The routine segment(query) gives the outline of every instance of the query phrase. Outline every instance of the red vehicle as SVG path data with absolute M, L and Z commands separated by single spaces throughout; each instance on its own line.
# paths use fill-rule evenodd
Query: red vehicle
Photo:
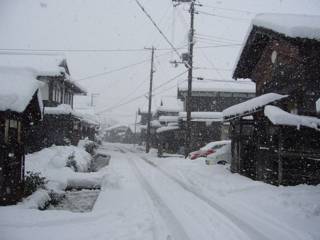
M 206 145 L 198 150 L 193 152 L 189 153 L 188 158 L 192 160 L 194 160 L 200 157 L 206 157 L 211 154 L 215 152 L 216 152 L 216 150 L 220 148 L 226 144 L 227 144 L 228 141 L 214 141 L 216 142 L 211 142 Z

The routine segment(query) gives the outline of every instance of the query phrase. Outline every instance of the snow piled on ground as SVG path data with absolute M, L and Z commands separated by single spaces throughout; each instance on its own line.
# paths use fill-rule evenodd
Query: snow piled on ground
M 101 176 L 101 192 L 92 211 L 84 213 L 77 213 L 61 210 L 40 211 L 35 209 L 28 209 L 21 205 L 6 207 L 0 207 L 0 232 L 1 240 L 53 239 L 66 240 L 86 240 L 90 239 L 101 240 L 110 239 L 115 240 L 186 239 L 190 240 L 195 239 L 244 239 L 241 231 L 247 226 L 232 225 L 237 218 L 261 232 L 264 237 L 260 238 L 247 238 L 254 240 L 278 239 L 287 240 L 316 240 L 320 239 L 320 185 L 316 186 L 301 185 L 292 187 L 278 187 L 251 180 L 238 174 L 231 174 L 227 166 L 215 165 L 206 165 L 203 159 L 192 161 L 176 156 L 164 158 L 156 158 L 156 151 L 146 154 L 130 145 L 112 144 L 106 144 L 98 150 L 111 155 L 110 165 L 98 172 Z M 175 238 L 171 233 L 172 229 L 178 231 L 179 237 L 179 226 L 187 231 L 188 238 Z M 208 199 L 220 207 L 215 209 L 200 199 Z M 178 182 L 173 182 L 166 174 L 175 178 Z M 50 160 L 46 159 L 46 165 L 50 166 Z M 182 221 L 179 216 L 186 216 Z M 174 218 L 181 220 L 174 223 Z M 186 188 L 179 187 L 182 183 Z M 241 235 L 234 235 L 237 231 Z M 220 214 L 224 211 L 229 214 Z
M 35 153 L 26 155 L 25 166 L 27 171 L 38 172 L 49 181 L 47 185 L 48 188 L 56 191 L 63 190 L 68 186 L 68 182 L 75 178 L 80 179 L 87 178 L 87 175 L 81 174 L 88 171 L 90 166 L 91 160 L 91 155 L 81 148 L 74 146 L 52 146 Z M 70 156 L 74 156 L 74 159 L 78 173 L 71 168 L 66 166 Z
M 209 198 L 226 208 L 235 215 L 260 228 L 270 228 L 270 236 L 272 236 L 272 227 L 267 224 L 272 223 L 278 225 L 285 231 L 294 235 L 298 239 L 308 239 L 316 240 L 320 239 L 320 185 L 315 186 L 305 185 L 292 186 L 286 187 L 282 186 L 278 187 L 252 180 L 238 174 L 232 174 L 229 169 L 230 166 L 214 165 L 206 165 L 204 157 L 197 160 L 187 160 L 183 158 L 166 158 L 160 159 L 155 156 L 149 159 L 161 169 L 180 180 L 196 192 Z

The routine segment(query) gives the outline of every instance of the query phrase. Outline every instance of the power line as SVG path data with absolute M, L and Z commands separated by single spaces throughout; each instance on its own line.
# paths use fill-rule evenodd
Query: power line
M 5 48 L 7 49 L 2 48 L 1 50 L 0 48 L 0 55 L 49 55 L 47 56 L 56 55 L 61 55 L 61 52 L 71 52 L 75 51 L 84 52 L 89 52 L 91 51 L 97 53 L 100 51 L 105 52 L 146 52 L 146 49 L 122 49 L 96 50 L 84 49 L 80 50 L 80 49 L 76 50 L 76 49 L 72 50 L 68 49 L 38 49 L 10 48 Z M 172 48 L 157 48 L 157 51 L 168 51 L 173 50 Z M 178 47 L 174 49 L 180 50 L 188 48 L 186 47 Z M 220 45 L 216 46 L 209 46 L 205 48 L 212 47 L 220 47 Z
M 256 14 L 258 13 L 246 10 L 237 9 L 231 8 L 220 7 L 212 6 L 204 4 L 201 5 L 204 7 L 215 9 L 228 11 L 237 12 L 245 13 L 250 14 Z
M 132 52 L 146 52 L 146 49 L 140 48 L 133 49 L 135 48 L 129 49 L 40 49 L 20 48 L 1 48 L 0 51 L 9 51 L 24 52 L 57 52 L 55 53 L 64 52 L 80 52 L 86 53 L 91 52 L 98 53 L 121 52 L 125 52 L 123 53 Z M 11 52 L 9 52 L 10 55 Z M 4 54 L 2 53 L 0 53 L 0 54 Z
M 100 111 L 97 112 L 99 113 L 103 113 L 114 109 L 131 103 L 141 98 L 145 97 L 148 92 L 145 92 L 145 93 L 136 97 L 130 99 L 122 103 L 120 103 L 116 105 L 109 107 Z M 181 73 L 170 79 L 164 83 L 160 85 L 153 89 L 156 90 L 175 80 L 181 76 L 188 71 L 185 71 Z M 120 102 L 124 101 L 122 100 L 118 101 Z
M 195 39 L 201 42 L 208 43 L 213 43 L 222 44 L 233 43 L 237 43 L 235 42 L 230 42 L 229 40 L 229 42 L 221 40 L 217 40 L 208 38 L 200 37 L 195 37 Z M 239 44 L 241 43 L 239 42 L 238 42 Z
M 202 11 L 198 11 L 199 14 L 201 14 L 215 17 L 227 19 L 231 20 L 242 21 L 249 21 L 252 19 L 248 18 L 240 18 L 227 16 L 213 13 L 210 13 Z
M 180 60 L 181 58 L 180 53 L 178 51 L 168 38 L 162 31 L 160 28 L 152 18 L 150 15 L 145 9 L 142 5 L 138 0 L 135 0 L 135 1 L 140 8 L 145 14 L 156 28 L 166 41 L 171 47 L 177 55 L 179 58 Z M 189 64 L 186 63 L 186 65 L 187 65 L 189 69 L 190 68 Z
M 110 74 L 112 73 L 121 71 L 135 66 L 140 65 L 149 61 L 149 59 L 148 59 L 135 63 L 131 64 L 115 69 L 109 71 L 103 72 L 96 74 L 92 75 L 79 79 L 75 80 L 78 82 L 85 80 L 91 79 L 94 78 L 101 76 Z
M 104 72 L 103 72 L 96 74 L 91 75 L 80 79 L 75 80 L 79 82 L 81 81 L 94 78 L 101 76 L 110 74 L 112 73 L 121 71 L 135 66 L 140 65 L 149 61 L 150 61 L 150 58 L 148 58 L 148 59 L 127 65 L 119 68 Z M 169 51 L 169 53 L 165 53 L 157 56 L 156 58 L 158 58 L 162 56 L 164 56 L 170 53 Z
M 218 36 L 209 35 L 196 33 L 196 36 L 200 36 L 201 38 L 213 40 L 224 41 L 224 43 L 231 43 L 229 42 L 237 43 L 241 43 L 241 41 L 239 40 L 231 39 Z

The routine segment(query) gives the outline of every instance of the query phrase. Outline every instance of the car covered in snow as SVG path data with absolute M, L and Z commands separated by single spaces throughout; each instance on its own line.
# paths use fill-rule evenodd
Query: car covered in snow
M 231 142 L 229 140 L 225 140 L 223 141 L 219 141 L 211 142 L 207 144 L 203 147 L 196 151 L 189 153 L 188 158 L 192 160 L 194 160 L 201 157 L 206 157 L 211 154 L 215 153 L 217 150 L 218 149 Z
M 207 165 L 218 164 L 223 164 L 230 163 L 231 159 L 231 141 L 222 141 L 225 143 L 221 144 L 217 144 L 216 146 L 218 146 L 215 148 L 213 153 L 207 155 L 206 159 L 205 161 Z

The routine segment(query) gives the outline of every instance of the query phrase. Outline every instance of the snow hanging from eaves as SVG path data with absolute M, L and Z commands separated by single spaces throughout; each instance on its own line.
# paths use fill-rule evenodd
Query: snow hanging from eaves
M 0 111 L 4 111 L 9 110 L 21 113 L 24 111 L 32 99 L 33 96 L 38 89 L 41 85 L 41 82 L 36 79 L 36 72 L 32 69 L 26 68 L 22 68 L 8 67 L 0 66 L 0 80 L 1 84 L 0 91 Z M 41 96 L 38 96 L 39 101 Z
M 320 119 L 315 117 L 305 116 L 293 114 L 287 112 L 277 107 L 273 106 L 266 106 L 264 110 L 264 113 L 267 118 L 275 125 L 296 126 L 299 130 L 301 126 L 312 128 L 313 128 L 320 131 Z

